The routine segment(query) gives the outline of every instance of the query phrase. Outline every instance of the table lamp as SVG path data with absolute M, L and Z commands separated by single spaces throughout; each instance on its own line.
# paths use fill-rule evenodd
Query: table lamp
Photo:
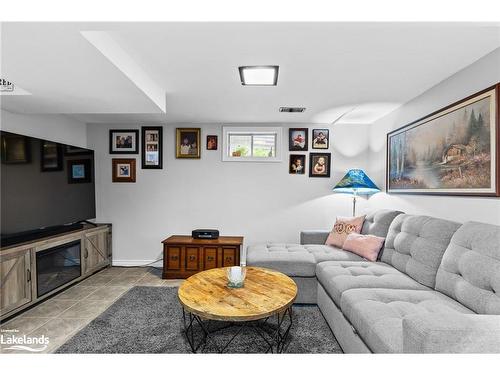
M 356 199 L 357 195 L 368 195 L 373 194 L 380 191 L 380 190 L 374 183 L 365 173 L 362 169 L 350 169 L 346 174 L 335 186 L 332 190 L 335 192 L 342 193 L 353 194 L 353 216 L 355 216 L 356 204 Z

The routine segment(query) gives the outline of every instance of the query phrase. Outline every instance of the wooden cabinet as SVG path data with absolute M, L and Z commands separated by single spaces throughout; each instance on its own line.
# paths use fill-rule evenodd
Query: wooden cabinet
M 190 236 L 172 236 L 162 242 L 164 249 L 163 274 L 163 278 L 169 279 L 176 278 L 186 278 L 198 272 L 212 268 L 234 266 L 240 264 L 240 252 L 243 241 L 243 237 L 220 237 L 216 240 L 202 239 L 194 239 Z
M 15 251 L 5 254 L 0 254 L 0 275 L 1 279 L 0 290 L 0 315 L 4 315 L 11 311 L 31 302 L 32 298 L 31 289 L 31 282 L 32 278 L 31 271 L 31 258 L 32 248 L 19 251 Z
M 83 273 L 86 274 L 90 273 L 103 266 L 109 264 L 109 253 L 108 228 L 101 228 L 91 231 L 90 231 L 84 235 L 84 246 L 82 250 L 82 257 Z

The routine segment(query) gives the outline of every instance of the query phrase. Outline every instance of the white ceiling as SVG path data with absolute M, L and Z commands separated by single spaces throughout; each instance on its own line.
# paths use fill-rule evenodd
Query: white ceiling
M 1 76 L 26 90 L 26 95 L 1 95 L 1 107 L 11 111 L 25 113 L 63 113 L 87 122 L 313 122 L 319 123 L 330 122 L 345 114 L 340 122 L 370 123 L 377 119 L 500 46 L 500 24 L 438 23 L 159 23 L 3 23 L 1 37 Z M 280 72 L 277 87 L 257 87 L 241 86 L 237 68 L 242 65 L 280 65 Z M 304 106 L 307 112 L 296 114 L 278 113 L 279 106 Z M 161 101 L 164 92 L 166 96 L 166 114 Z

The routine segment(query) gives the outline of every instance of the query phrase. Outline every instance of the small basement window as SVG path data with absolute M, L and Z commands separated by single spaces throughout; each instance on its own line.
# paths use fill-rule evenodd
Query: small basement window
M 223 161 L 276 162 L 281 162 L 282 128 L 260 127 L 223 127 Z

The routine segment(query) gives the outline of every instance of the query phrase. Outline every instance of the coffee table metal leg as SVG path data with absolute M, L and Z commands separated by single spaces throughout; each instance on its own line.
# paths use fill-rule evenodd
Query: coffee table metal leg
M 225 326 L 210 331 L 210 320 L 205 324 L 201 318 L 190 312 L 186 312 L 183 308 L 184 333 L 193 353 L 196 353 L 202 345 L 205 349 L 209 341 L 213 343 L 218 353 L 223 353 L 244 328 L 251 328 L 268 346 L 266 352 L 274 353 L 273 347 L 276 347 L 276 353 L 282 353 L 285 348 L 286 341 L 293 323 L 293 315 L 291 306 L 283 312 L 276 314 L 277 322 L 276 329 L 270 331 L 263 328 L 267 323 L 269 318 L 259 321 L 253 321 L 237 323 L 231 323 Z M 236 333 L 221 347 L 211 338 L 212 333 L 219 331 L 236 325 L 239 327 Z M 201 329 L 204 338 L 200 338 L 200 342 L 196 345 L 195 340 L 195 322 Z M 289 323 L 284 329 L 284 323 L 288 316 Z M 270 340 L 265 337 L 268 335 Z

